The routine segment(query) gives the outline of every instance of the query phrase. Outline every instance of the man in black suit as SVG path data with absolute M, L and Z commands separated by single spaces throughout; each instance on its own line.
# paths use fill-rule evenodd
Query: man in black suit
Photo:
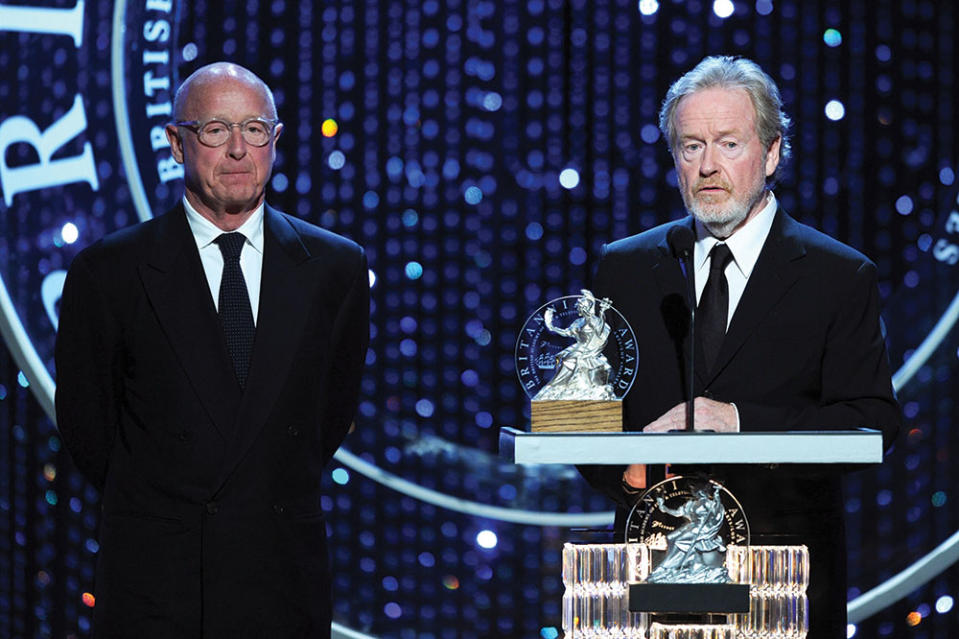
M 173 155 L 185 168 L 185 198 L 167 214 L 106 237 L 78 254 L 69 271 L 62 300 L 56 353 L 58 426 L 79 470 L 103 493 L 95 589 L 94 636 L 146 639 L 246 637 L 311 638 L 330 637 L 331 609 L 325 524 L 320 505 L 321 472 L 347 433 L 353 417 L 368 340 L 369 288 L 365 252 L 355 243 L 270 208 L 263 199 L 281 129 L 270 89 L 247 68 L 218 62 L 196 71 L 180 87 L 174 103 L 175 121 L 165 129 Z
M 744 59 L 710 56 L 672 85 L 661 109 L 660 125 L 672 154 L 687 217 L 606 246 L 593 285 L 596 296 L 610 297 L 632 326 L 639 341 L 639 376 L 625 402 L 626 428 L 658 433 L 685 428 L 687 394 L 684 365 L 689 346 L 686 286 L 680 265 L 671 252 L 666 238 L 672 227 L 685 226 L 695 234 L 693 260 L 699 310 L 695 343 L 695 428 L 720 432 L 870 428 L 880 429 L 887 449 L 899 430 L 901 414 L 893 392 L 881 325 L 875 265 L 862 254 L 795 220 L 780 209 L 770 188 L 788 151 L 788 123 L 776 85 L 755 63 Z M 846 595 L 843 505 L 839 473 L 817 468 L 715 466 L 713 472 L 741 501 L 756 543 L 807 544 L 811 554 L 810 637 L 843 639 L 846 635 Z M 584 467 L 585 477 L 619 504 L 618 530 L 622 531 L 624 511 L 648 481 L 645 466 Z

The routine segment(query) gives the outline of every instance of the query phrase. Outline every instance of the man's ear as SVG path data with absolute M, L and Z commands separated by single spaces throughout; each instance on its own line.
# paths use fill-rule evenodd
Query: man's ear
M 168 124 L 165 128 L 165 133 L 171 149 L 171 154 L 177 162 L 181 164 L 184 162 L 184 158 L 182 140 L 179 134 L 178 127 L 172 124 Z
M 780 161 L 780 148 L 782 140 L 782 136 L 777 136 L 769 146 L 766 153 L 765 164 L 765 174 L 767 178 L 773 175 Z

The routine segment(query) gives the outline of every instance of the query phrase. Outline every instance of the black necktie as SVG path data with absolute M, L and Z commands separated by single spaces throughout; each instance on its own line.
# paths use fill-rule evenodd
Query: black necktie
M 233 362 L 235 374 L 241 388 L 245 387 L 252 352 L 255 330 L 249 295 L 239 260 L 246 239 L 241 233 L 234 232 L 221 234 L 215 241 L 219 246 L 224 260 L 224 265 L 219 293 L 218 312 L 230 356 Z
M 698 326 L 705 358 L 706 372 L 711 371 L 726 333 L 729 301 L 728 285 L 724 271 L 733 256 L 726 244 L 717 244 L 712 248 L 709 275 L 698 306 L 699 316 Z

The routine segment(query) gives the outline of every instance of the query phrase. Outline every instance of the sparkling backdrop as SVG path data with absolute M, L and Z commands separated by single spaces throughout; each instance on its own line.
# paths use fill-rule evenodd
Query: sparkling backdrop
M 794 122 L 794 158 L 776 191 L 784 208 L 865 252 L 878 263 L 892 359 L 907 419 L 907 427 L 886 464 L 848 477 L 851 598 L 884 581 L 959 529 L 954 433 L 958 338 L 952 332 L 914 374 L 905 367 L 957 294 L 959 253 L 953 35 L 959 26 L 959 10 L 942 2 L 772 2 L 569 0 L 371 0 L 367 1 L 177 2 L 126 5 L 130 55 L 127 86 L 139 90 L 145 81 L 130 70 L 143 54 L 133 41 L 153 16 L 143 6 L 171 5 L 168 43 L 175 82 L 213 59 L 232 59 L 255 70 L 273 87 L 285 126 L 270 195 L 273 205 L 353 238 L 368 248 L 373 296 L 372 341 L 356 430 L 345 446 L 361 462 L 333 464 L 324 501 L 333 551 L 337 622 L 382 637 L 555 637 L 560 624 L 562 542 L 587 534 L 539 522 L 543 513 L 603 513 L 611 506 L 585 486 L 572 468 L 516 468 L 497 459 L 498 427 L 526 423 L 529 410 L 513 371 L 513 341 L 527 314 L 547 299 L 568 294 L 585 285 L 602 244 L 682 215 L 674 171 L 656 126 L 656 111 L 669 83 L 708 53 L 748 55 L 774 75 Z M 83 185 L 17 194 L 12 206 L 0 207 L 0 270 L 17 305 L 36 297 L 36 276 L 62 268 L 83 245 L 137 218 L 115 140 L 130 132 L 113 123 L 109 49 L 113 3 L 87 2 L 83 46 L 76 55 L 63 38 L 0 31 L 0 63 L 10 77 L 0 80 L 0 121 L 29 112 L 43 129 L 68 109 L 74 90 L 84 96 L 99 183 L 97 191 Z M 0 637 L 88 637 L 98 495 L 80 479 L 12 357 L 0 358 Z M 953 601 L 959 582 L 955 568 L 859 626 L 856 637 L 947 638 L 959 629 Z M 180 184 L 154 178 L 144 188 L 153 212 L 162 212 L 179 196 Z M 10 165 L 35 163 L 36 151 L 21 143 L 5 151 Z M 38 350 L 48 366 L 52 336 L 34 330 Z M 379 482 L 366 476 L 364 462 L 391 474 Z M 154 167 L 140 153 L 140 169 L 147 178 Z M 36 74 L 36 56 L 54 61 Z M 43 319 L 24 312 L 28 327 Z

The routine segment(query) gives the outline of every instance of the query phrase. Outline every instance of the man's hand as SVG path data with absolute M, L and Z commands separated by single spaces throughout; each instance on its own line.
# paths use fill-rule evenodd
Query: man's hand
M 738 416 L 736 408 L 732 404 L 717 401 L 702 397 L 696 397 L 694 403 L 694 427 L 696 431 L 738 432 Z M 666 432 L 674 430 L 684 430 L 686 426 L 686 403 L 684 402 L 675 406 L 643 429 L 644 432 Z
M 643 464 L 631 464 L 626 469 L 623 476 L 623 482 L 633 489 L 646 489 L 646 466 Z

